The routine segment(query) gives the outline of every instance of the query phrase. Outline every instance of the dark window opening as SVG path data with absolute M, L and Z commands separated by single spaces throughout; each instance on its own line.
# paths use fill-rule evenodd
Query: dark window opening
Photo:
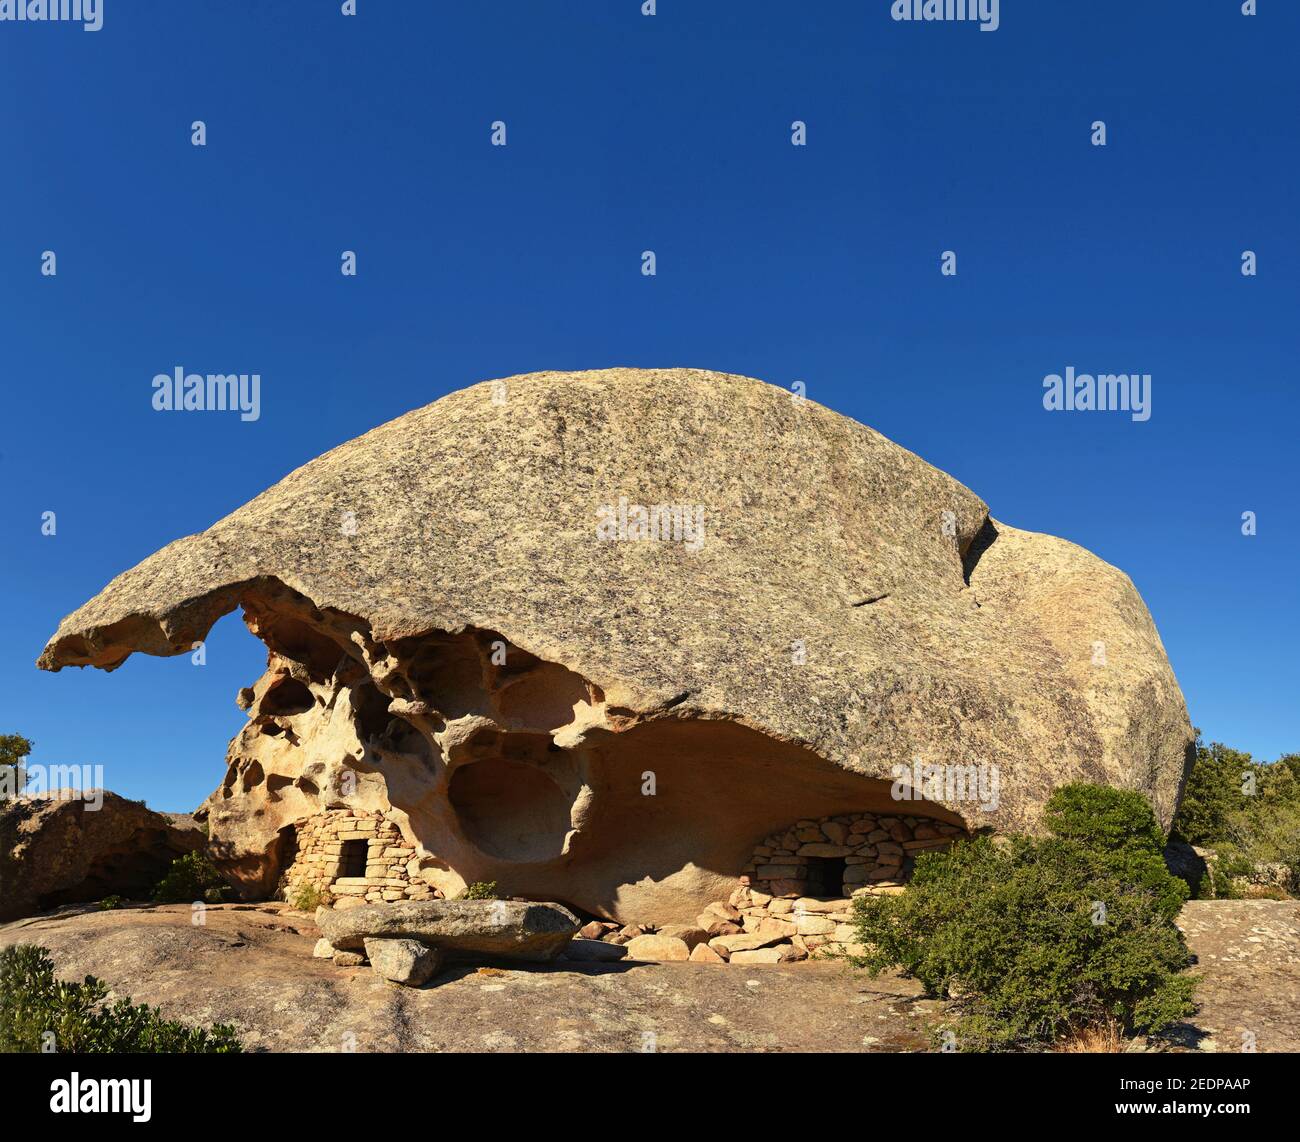
M 813 857 L 808 859 L 806 893 L 809 897 L 823 897 L 838 898 L 842 897 L 847 864 L 845 858 L 823 858 Z
M 368 842 L 363 840 L 342 841 L 342 852 L 340 856 L 338 877 L 364 877 L 366 873 L 368 846 Z

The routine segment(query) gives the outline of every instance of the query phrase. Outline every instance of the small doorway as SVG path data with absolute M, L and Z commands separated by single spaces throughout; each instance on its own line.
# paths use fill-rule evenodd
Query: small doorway
M 811 897 L 832 898 L 842 898 L 847 864 L 845 858 L 809 857 L 807 867 L 806 894 Z
M 338 878 L 363 878 L 366 874 L 368 850 L 368 842 L 363 840 L 342 841 L 342 851 L 340 855 Z

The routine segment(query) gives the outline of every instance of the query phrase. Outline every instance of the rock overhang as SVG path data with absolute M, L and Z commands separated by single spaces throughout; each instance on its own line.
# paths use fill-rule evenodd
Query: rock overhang
M 1191 733 L 1182 699 L 1148 612 L 1127 577 L 1074 544 L 997 524 L 978 495 L 867 427 L 762 381 L 692 369 L 533 374 L 472 386 L 381 426 L 305 465 L 203 533 L 176 541 L 122 575 L 61 624 L 38 664 L 117 667 L 129 653 L 182 654 L 222 615 L 239 607 L 274 653 L 324 677 L 328 667 L 311 661 L 338 651 L 370 674 L 425 640 L 490 636 L 600 693 L 569 745 L 659 721 L 733 724 L 778 743 L 805 762 L 796 786 L 826 782 L 831 770 L 880 782 L 911 763 L 997 765 L 1003 773 L 1002 803 L 993 813 L 967 803 L 937 805 L 973 825 L 1032 828 L 1050 790 L 1072 778 L 1142 789 L 1167 825 L 1174 810 Z M 631 508 L 665 508 L 645 537 Z M 393 691 L 389 705 L 418 699 Z

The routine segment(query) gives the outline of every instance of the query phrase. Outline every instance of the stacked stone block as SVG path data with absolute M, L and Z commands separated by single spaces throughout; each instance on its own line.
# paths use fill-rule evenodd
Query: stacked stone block
M 798 821 L 788 829 L 762 839 L 730 900 L 709 906 L 713 915 L 739 926 L 739 932 L 719 931 L 709 946 L 731 962 L 782 962 L 807 958 L 814 954 L 860 953 L 852 924 L 851 905 L 853 896 L 902 893 L 916 852 L 945 849 L 966 832 L 958 826 L 916 816 L 861 813 Z M 809 896 L 809 860 L 815 858 L 842 858 L 846 864 L 842 883 L 827 895 Z
M 795 898 L 808 895 L 809 858 L 842 858 L 846 865 L 841 891 L 833 895 L 848 897 L 864 891 L 876 893 L 901 888 L 911 865 L 910 859 L 916 852 L 947 848 L 955 838 L 964 834 L 960 827 L 915 816 L 859 814 L 800 820 L 787 830 L 767 836 L 754 850 L 753 859 L 740 878 L 741 884 L 770 897 Z
M 287 894 L 291 894 L 300 886 L 306 884 L 339 899 L 351 898 L 366 902 L 434 899 L 439 894 L 421 878 L 414 848 L 405 842 L 397 825 L 379 813 L 349 809 L 336 809 L 320 813 L 297 826 L 297 856 L 281 878 Z M 347 841 L 363 841 L 367 844 L 365 876 L 349 877 L 340 876 L 344 845 Z

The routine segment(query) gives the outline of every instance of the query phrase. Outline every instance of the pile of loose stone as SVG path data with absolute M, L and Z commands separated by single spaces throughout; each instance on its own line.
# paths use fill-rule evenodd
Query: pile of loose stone
M 965 833 L 960 827 L 925 818 L 862 813 L 798 821 L 791 829 L 765 838 L 755 849 L 753 859 L 728 900 L 710 903 L 692 925 L 621 925 L 600 920 L 587 923 L 564 953 L 566 959 L 595 961 L 622 959 L 746 964 L 801 961 L 816 955 L 860 954 L 852 922 L 852 899 L 857 896 L 894 894 L 903 891 L 916 852 L 945 849 Z M 811 896 L 810 861 L 814 858 L 841 858 L 846 864 L 840 891 Z
M 564 953 L 564 959 L 583 961 L 611 961 L 624 959 L 657 962 L 733 963 L 737 964 L 791 962 L 808 959 L 813 952 L 854 952 L 860 950 L 853 940 L 849 899 L 799 898 L 788 902 L 791 911 L 785 916 L 760 915 L 745 886 L 734 891 L 731 901 L 711 903 L 694 924 L 618 925 L 596 920 L 584 925 Z

